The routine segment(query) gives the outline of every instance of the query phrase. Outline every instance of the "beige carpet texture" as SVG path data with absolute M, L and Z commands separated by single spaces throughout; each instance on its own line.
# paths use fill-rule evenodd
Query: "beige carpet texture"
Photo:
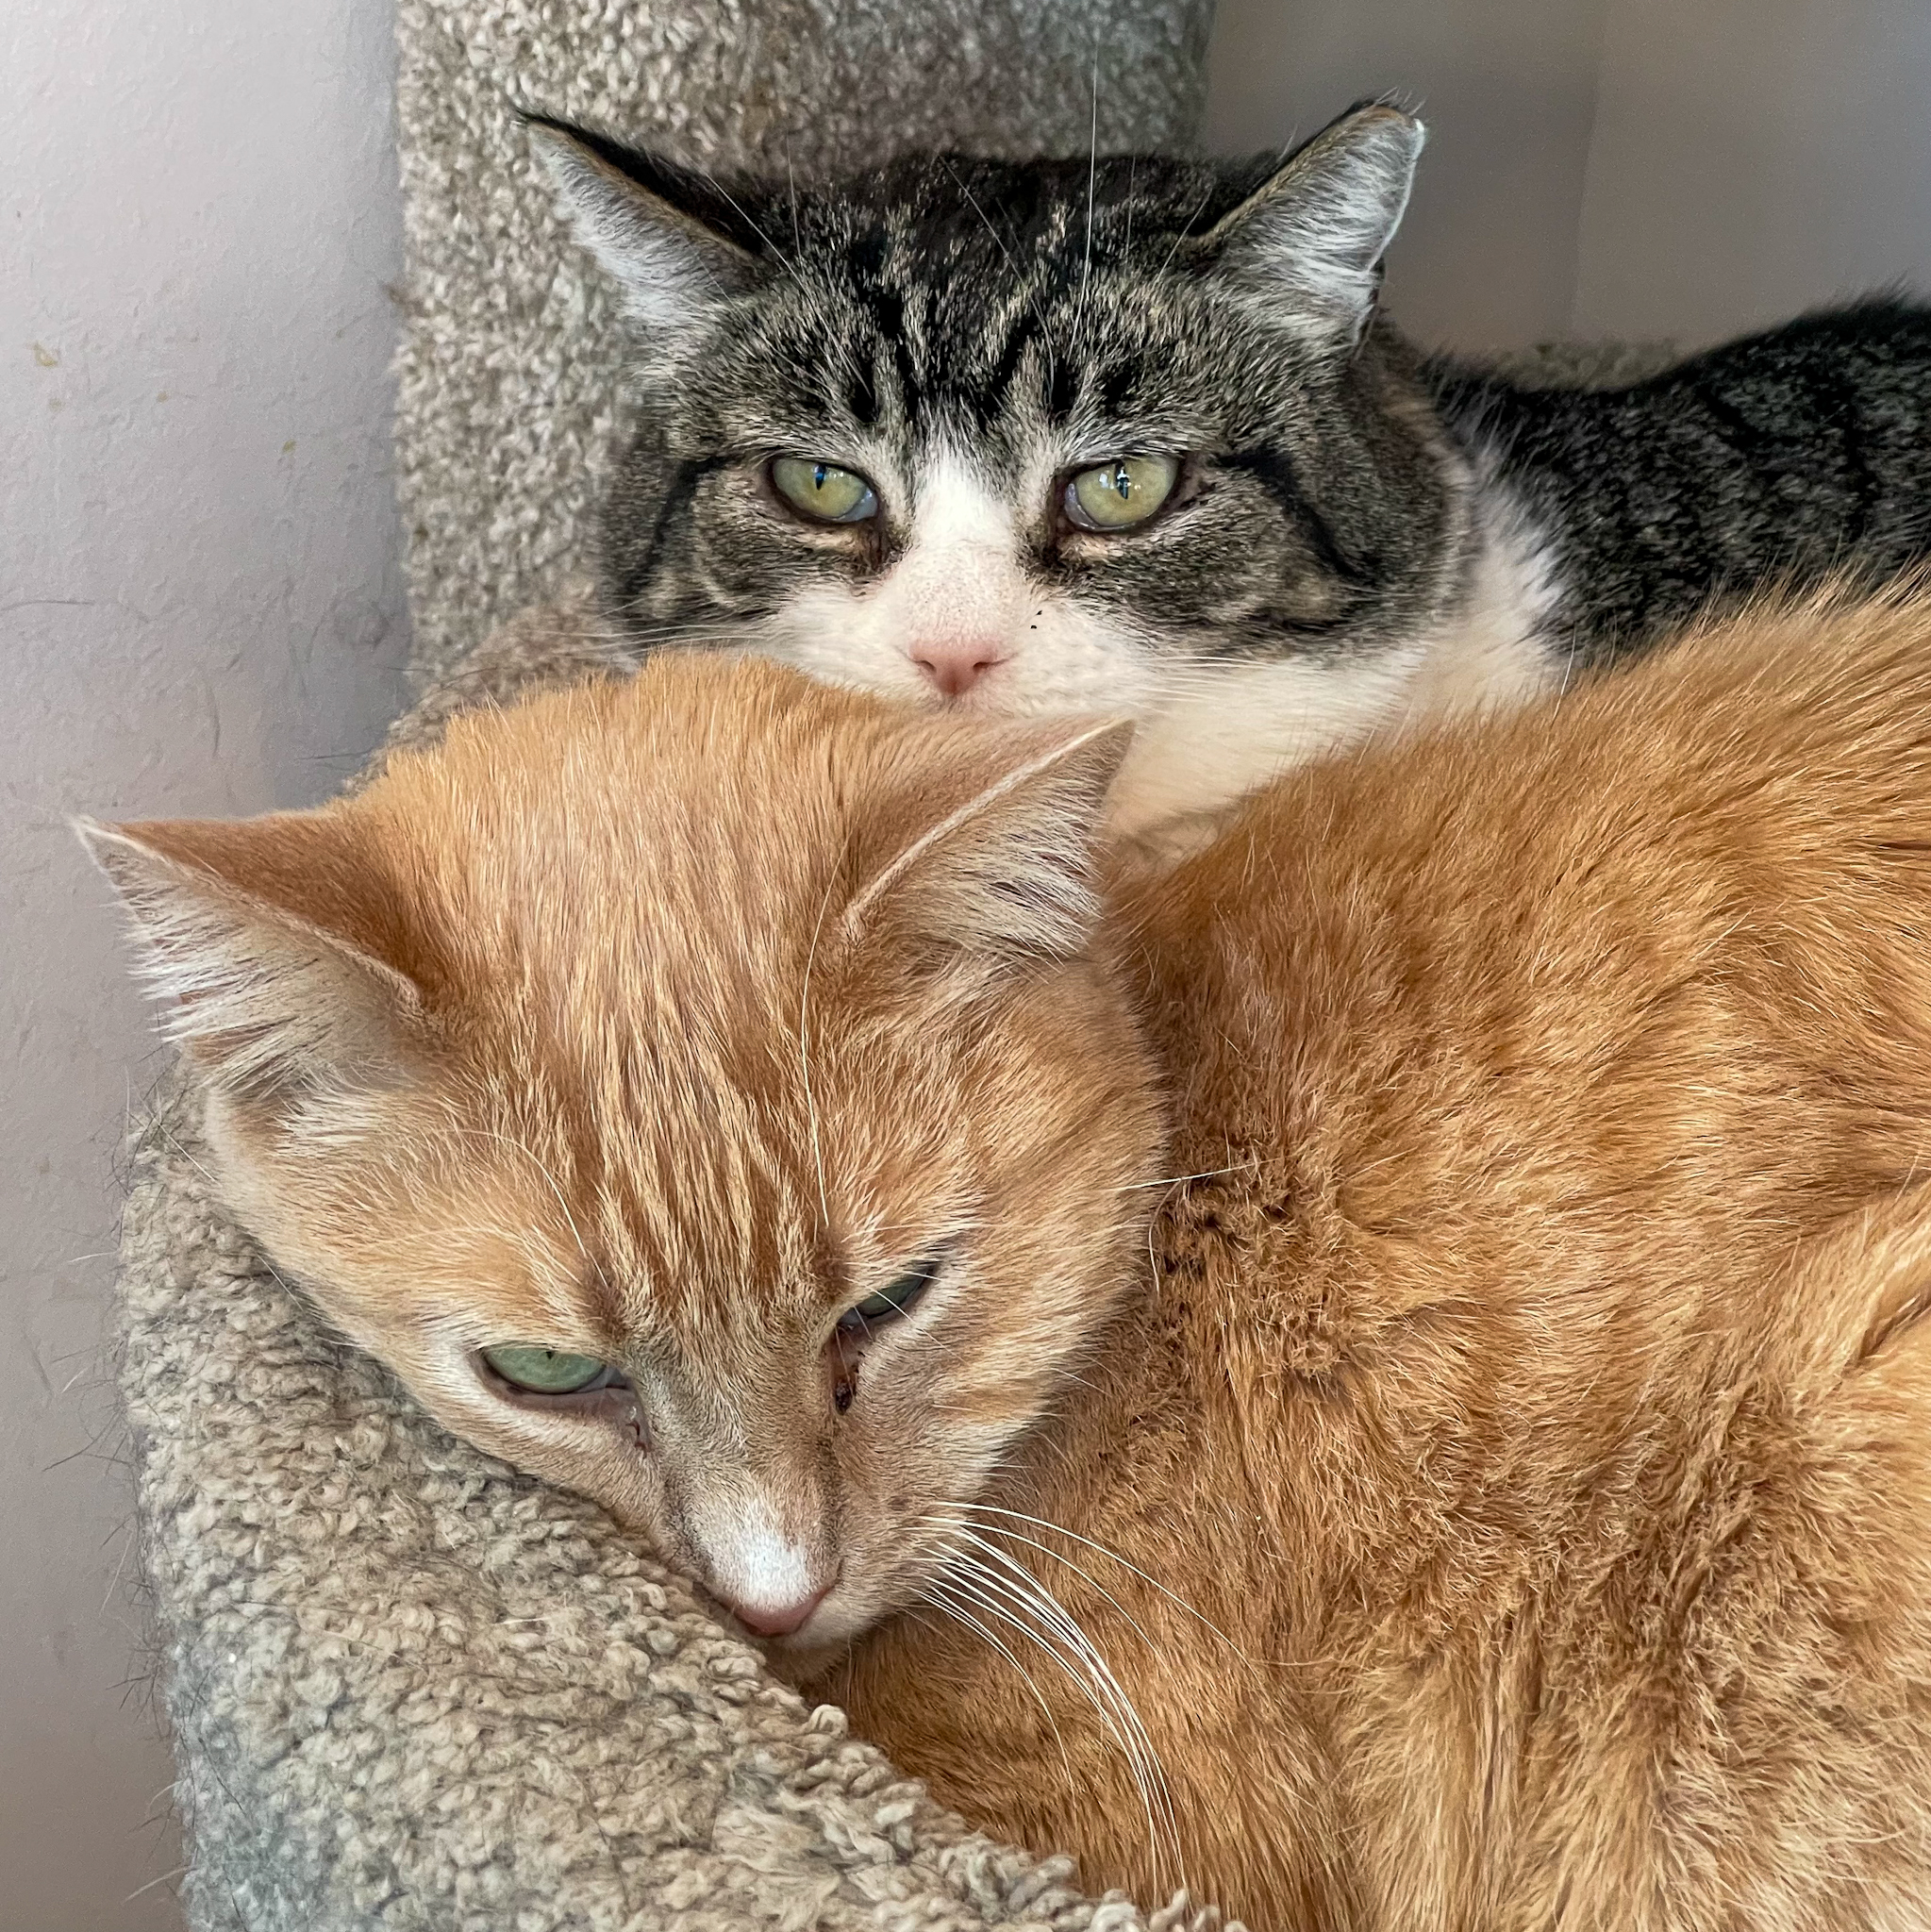
M 138 1145 L 124 1239 L 122 1340 L 143 1545 L 189 1853 L 183 1897 L 192 1932 L 814 1932 L 1206 1931 L 1210 1912 L 1083 1895 L 1066 1859 L 1040 1860 L 974 1835 L 846 1732 L 841 1712 L 807 1707 L 592 1505 L 531 1481 L 441 1432 L 377 1365 L 338 1340 L 226 1217 L 204 1174 L 192 1090 L 165 1091 Z M 926 142 L 990 152 L 1085 151 L 1097 91 L 1101 146 L 1182 146 L 1198 129 L 1208 0 L 682 0 L 656 7 L 594 0 L 402 0 L 399 92 L 408 261 L 397 449 L 424 699 L 394 738 L 421 742 L 455 709 L 576 675 L 608 660 L 582 576 L 620 395 L 614 319 L 531 165 L 512 109 L 538 105 L 709 163 L 741 160 L 817 171 Z

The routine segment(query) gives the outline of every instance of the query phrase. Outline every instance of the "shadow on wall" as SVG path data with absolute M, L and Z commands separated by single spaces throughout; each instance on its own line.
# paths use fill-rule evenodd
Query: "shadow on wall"
M 1390 311 L 1422 341 L 1478 349 L 1564 337 L 1670 338 L 1690 346 L 1765 325 L 1805 308 L 1902 282 L 1931 292 L 1931 15 L 1923 0 L 1221 0 L 1211 67 L 1208 140 L 1217 150 L 1260 149 L 1312 131 L 1355 98 L 1388 91 L 1423 113 L 1432 137 L 1405 229 L 1390 258 Z

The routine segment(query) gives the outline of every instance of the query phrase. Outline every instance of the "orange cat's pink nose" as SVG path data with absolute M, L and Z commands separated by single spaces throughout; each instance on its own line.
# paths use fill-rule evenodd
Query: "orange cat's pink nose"
M 740 1603 L 726 1598 L 725 1602 L 736 1619 L 755 1635 L 765 1638 L 777 1638 L 791 1635 L 802 1627 L 831 1589 L 832 1584 L 828 1582 L 810 1594 L 783 1605 Z
M 911 660 L 946 699 L 963 695 L 990 671 L 1005 660 L 1006 654 L 1000 642 L 984 637 L 921 641 L 910 647 Z

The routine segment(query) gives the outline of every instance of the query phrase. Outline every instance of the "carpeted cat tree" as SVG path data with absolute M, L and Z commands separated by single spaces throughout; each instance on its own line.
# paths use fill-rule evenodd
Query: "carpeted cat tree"
M 1185 1907 L 1083 1896 L 1067 1860 L 1040 1860 L 974 1835 L 847 1733 L 838 1710 L 807 1708 L 593 1506 L 543 1488 L 442 1434 L 375 1365 L 335 1339 L 224 1216 L 201 1170 L 194 1093 L 168 1091 L 141 1141 L 124 1253 L 125 1388 L 136 1441 L 140 1508 L 189 1844 L 185 1904 L 194 1932 L 678 1932 L 1173 1928 L 1211 1923 Z M 619 403 L 611 309 L 530 167 L 511 108 L 535 104 L 678 149 L 689 158 L 815 171 L 919 142 L 1002 153 L 1084 151 L 1096 115 L 1102 146 L 1181 146 L 1197 131 L 1210 0 L 402 0 L 400 92 L 409 268 L 397 444 L 424 701 L 395 734 L 418 741 L 455 708 L 572 673 L 608 649 L 569 581 L 582 569 Z

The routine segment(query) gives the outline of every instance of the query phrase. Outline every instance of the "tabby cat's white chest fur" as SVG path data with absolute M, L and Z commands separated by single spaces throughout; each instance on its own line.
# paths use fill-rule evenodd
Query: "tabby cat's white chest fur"
M 1225 808 L 1285 769 L 1373 733 L 1440 715 L 1521 703 L 1560 680 L 1564 664 L 1546 634 L 1559 594 L 1550 547 L 1526 514 L 1499 492 L 1485 499 L 1466 598 L 1450 619 L 1411 643 L 1373 652 L 1220 661 L 1200 666 L 1184 692 L 1144 713 L 1114 792 L 1114 824 L 1123 833 L 1185 846 L 1190 829 L 1207 826 Z

